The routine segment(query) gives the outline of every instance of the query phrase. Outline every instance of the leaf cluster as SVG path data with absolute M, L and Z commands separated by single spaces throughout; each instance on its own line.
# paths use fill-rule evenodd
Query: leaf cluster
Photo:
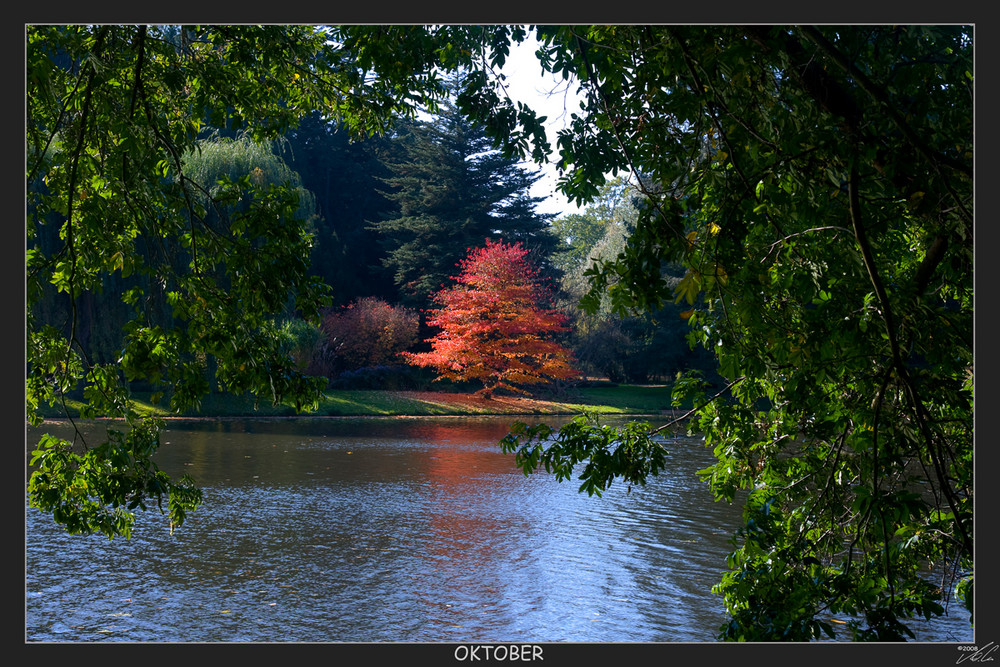
M 543 468 L 560 481 L 572 479 L 577 466 L 583 465 L 577 476 L 581 483 L 578 491 L 599 496 L 618 478 L 630 489 L 634 486 L 644 486 L 649 476 L 658 474 L 667 463 L 667 453 L 662 439 L 656 437 L 648 423 L 636 421 L 615 427 L 600 424 L 596 415 L 582 414 L 557 430 L 545 424 L 529 426 L 522 422 L 516 422 L 511 426 L 510 433 L 499 442 L 502 452 L 514 454 L 516 464 L 527 475 Z
M 145 510 L 150 502 L 169 516 L 171 529 L 184 523 L 187 513 L 194 510 L 202 500 L 201 492 L 186 475 L 175 482 L 158 468 L 151 458 L 159 446 L 158 434 L 162 426 L 155 418 L 136 423 L 128 433 L 109 428 L 107 441 L 80 454 L 74 452 L 72 443 L 47 435 L 43 435 L 32 455 L 31 464 L 35 469 L 28 486 L 29 503 L 41 510 L 47 512 L 71 534 L 102 534 L 111 539 L 116 536 L 130 537 L 134 522 L 133 510 Z

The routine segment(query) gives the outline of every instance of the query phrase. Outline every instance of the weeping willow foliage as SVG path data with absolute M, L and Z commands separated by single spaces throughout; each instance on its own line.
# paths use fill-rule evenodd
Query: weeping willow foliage
M 206 204 L 221 191 L 225 182 L 249 178 L 250 182 L 257 186 L 273 185 L 288 186 L 294 191 L 299 201 L 296 217 L 309 221 L 312 230 L 318 214 L 315 195 L 303 186 L 301 176 L 288 165 L 278 152 L 283 144 L 280 140 L 265 142 L 256 141 L 245 134 L 235 138 L 214 137 L 200 141 L 184 158 L 184 181 L 189 192 Z

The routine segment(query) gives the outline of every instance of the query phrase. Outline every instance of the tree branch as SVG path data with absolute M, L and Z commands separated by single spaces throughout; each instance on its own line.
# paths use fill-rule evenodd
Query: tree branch
M 972 541 L 960 519 L 960 514 L 957 501 L 949 483 L 937 442 L 930 428 L 927 415 L 919 394 L 901 357 L 892 308 L 877 269 L 868 239 L 862 223 L 859 196 L 859 178 L 856 160 L 852 165 L 849 183 L 849 200 L 851 220 L 864 262 L 881 307 L 892 358 L 892 366 L 907 395 L 921 434 L 927 447 L 927 452 L 931 459 L 941 489 L 955 517 L 955 524 L 963 546 L 967 553 L 972 554 Z
M 907 140 L 939 171 L 938 166 L 943 164 L 971 178 L 973 174 L 972 168 L 968 165 L 931 149 L 904 120 L 885 91 L 877 85 L 862 71 L 821 34 L 817 27 L 805 26 L 801 28 L 803 34 L 818 47 L 835 63 L 855 80 L 864 91 L 881 104 L 886 113 Z
M 673 426 L 689 418 L 705 407 L 710 404 L 739 383 L 747 379 L 746 376 L 741 376 L 733 380 L 714 395 L 677 418 L 650 431 L 650 434 L 655 434 L 665 429 Z

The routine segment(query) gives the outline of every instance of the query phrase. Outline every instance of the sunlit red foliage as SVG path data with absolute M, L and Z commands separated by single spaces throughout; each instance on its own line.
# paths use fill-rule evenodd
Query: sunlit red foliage
M 572 353 L 553 339 L 554 335 L 566 329 L 566 317 L 557 311 L 544 307 L 546 292 L 541 288 L 537 273 L 527 258 L 527 251 L 518 243 L 512 245 L 487 241 L 485 247 L 473 249 L 460 264 L 461 272 L 454 286 L 442 290 L 433 297 L 439 308 L 433 309 L 427 323 L 441 331 L 428 341 L 433 348 L 428 352 L 403 354 L 411 364 L 435 368 L 441 379 L 482 381 L 481 393 L 488 395 L 501 388 L 526 393 L 524 387 L 550 381 L 575 377 Z

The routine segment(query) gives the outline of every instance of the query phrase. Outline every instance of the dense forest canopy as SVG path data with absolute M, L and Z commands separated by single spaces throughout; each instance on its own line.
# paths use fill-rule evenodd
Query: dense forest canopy
M 569 279 L 590 328 L 644 326 L 670 314 L 716 363 L 687 372 L 674 384 L 675 400 L 694 403 L 691 425 L 714 451 L 718 463 L 702 472 L 719 500 L 746 499 L 745 524 L 719 586 L 731 617 L 722 638 L 801 640 L 834 633 L 827 616 L 845 613 L 852 638 L 887 640 L 909 637 L 906 619 L 939 614 L 953 590 L 972 612 L 973 530 L 973 116 L 974 104 L 973 29 L 966 25 L 763 26 L 606 25 L 602 26 L 48 26 L 26 30 L 27 414 L 36 423 L 39 406 L 81 396 L 84 415 L 121 417 L 130 428 L 82 451 L 72 443 L 43 439 L 29 490 L 31 502 L 76 532 L 130 533 L 131 511 L 165 498 L 176 525 L 200 500 L 194 483 L 165 477 L 153 464 L 159 424 L 138 414 L 128 394 L 135 382 L 163 388 L 172 409 L 183 410 L 215 386 L 309 409 L 329 380 L 304 371 L 286 337 L 289 317 L 317 326 L 323 309 L 361 297 L 427 296 L 431 288 L 410 274 L 419 250 L 400 230 L 465 222 L 482 235 L 479 212 L 448 220 L 416 193 L 448 165 L 419 153 L 442 143 L 423 114 L 447 116 L 491 155 L 484 183 L 512 182 L 513 192 L 471 192 L 497 204 L 490 220 L 538 239 L 538 262 Z M 544 428 L 515 430 L 504 445 L 527 471 L 590 459 L 586 473 L 598 488 L 620 478 L 636 484 L 659 468 L 657 429 L 608 430 L 577 424 L 556 435 Z M 556 162 L 561 192 L 578 203 L 599 205 L 619 175 L 631 185 L 627 232 L 618 239 L 583 219 L 550 226 L 523 190 L 533 177 L 511 167 L 522 159 Z M 504 61 L 531 34 L 541 69 L 579 83 L 582 104 L 553 138 L 533 109 L 505 97 Z M 208 164 L 214 149 L 251 152 L 272 147 L 247 173 L 224 173 Z M 99 299 L 115 303 L 116 332 L 92 327 Z M 370 280 L 336 268 L 337 258 L 354 260 Z M 587 232 L 604 243 L 573 247 Z M 560 446 L 538 449 L 552 435 Z

